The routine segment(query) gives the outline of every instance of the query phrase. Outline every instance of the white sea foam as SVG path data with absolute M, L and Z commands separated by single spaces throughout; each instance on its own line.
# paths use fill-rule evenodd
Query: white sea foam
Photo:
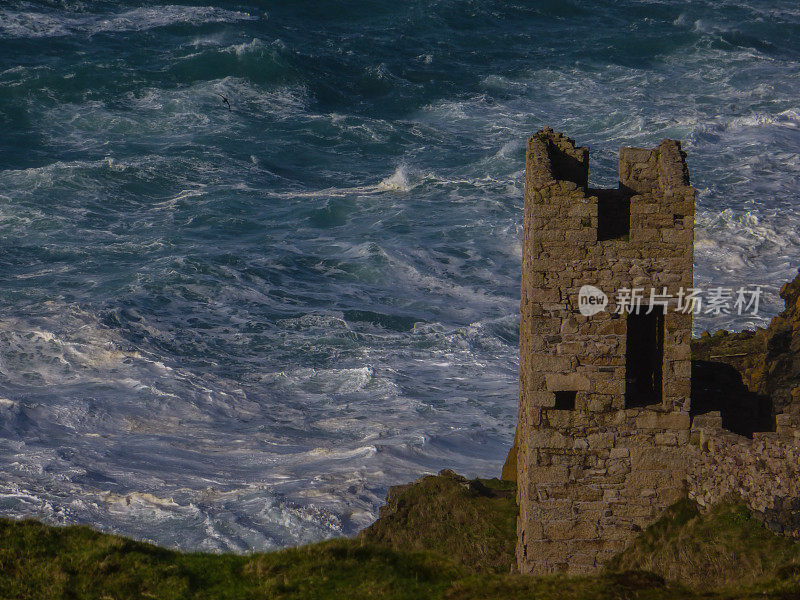
M 5 467 L 0 467 L 0 512 L 69 523 L 85 521 L 164 545 L 195 549 L 249 551 L 352 533 L 372 521 L 386 483 L 412 478 L 430 461 L 462 467 L 446 438 L 467 434 L 444 419 L 440 436 L 420 427 L 419 412 L 442 410 L 404 395 L 393 370 L 385 368 L 388 356 L 376 354 L 367 365 L 328 369 L 300 368 L 260 378 L 264 386 L 293 401 L 275 403 L 266 396 L 256 405 L 223 381 L 190 374 L 139 354 L 119 351 L 123 343 L 114 330 L 102 326 L 87 313 L 56 307 L 33 320 L 5 322 L 0 330 L 12 341 L 4 358 L 26 355 L 28 372 L 39 372 L 39 379 L 13 380 L 26 388 L 25 399 L 0 401 L 0 428 L 5 434 L 0 450 Z M 432 326 L 427 334 L 418 328 L 415 335 L 442 344 L 444 360 L 434 357 L 429 367 L 437 378 L 443 369 L 465 369 L 476 360 L 464 339 L 491 339 L 480 323 L 461 331 Z M 295 320 L 298 340 L 352 330 L 342 317 L 311 314 Z M 65 454 L 30 440 L 31 427 L 42 431 L 67 430 L 76 453 Z M 465 422 L 483 418 L 466 395 L 448 401 Z M 68 391 L 83 389 L 102 382 L 91 401 Z M 110 449 L 121 449 L 125 458 L 108 462 Z M 481 460 L 470 460 L 471 469 L 487 468 Z M 331 398 L 347 399 L 337 410 L 331 404 Z M 244 488 L 235 484 L 242 478 L 255 483 Z M 11 368 L 13 376 L 25 376 L 18 367 Z M 18 435 L 29 443 L 12 445 Z M 241 425 L 250 422 L 254 428 L 244 432 Z M 393 463 L 391 479 L 383 469 Z
M 3 347 L 0 351 L 0 373 L 7 382 L 21 384 L 37 381 L 44 386 L 82 381 L 87 383 L 104 381 L 110 371 L 120 368 L 127 361 L 141 358 L 136 351 L 126 352 L 117 348 L 104 331 L 95 324 L 82 323 L 68 341 L 55 332 L 39 330 L 35 325 L 24 323 L 18 318 L 0 320 L 0 339 Z
M 384 190 L 407 192 L 411 189 L 411 185 L 407 166 L 400 164 L 391 176 L 384 179 L 378 184 L 378 188 Z
M 234 45 L 224 49 L 225 52 L 234 52 L 238 57 L 242 57 L 252 53 L 263 51 L 267 46 L 263 41 L 258 38 L 254 38 L 249 42 Z
M 238 11 L 231 11 L 213 7 L 165 5 L 139 8 L 119 13 L 99 14 L 87 14 L 79 17 L 26 11 L 0 10 L 0 36 L 12 38 L 31 38 L 58 37 L 70 35 L 91 35 L 102 33 L 133 31 L 143 31 L 178 24 L 191 24 L 233 22 L 258 18 L 247 13 Z

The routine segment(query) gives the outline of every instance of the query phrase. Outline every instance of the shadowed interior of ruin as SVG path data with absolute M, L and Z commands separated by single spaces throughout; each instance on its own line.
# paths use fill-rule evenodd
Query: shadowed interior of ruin
M 588 155 L 578 155 L 566 152 L 550 143 L 548 145 L 548 156 L 551 163 L 552 172 L 555 179 L 563 181 L 570 181 L 584 188 L 588 187 Z
M 663 349 L 664 315 L 662 310 L 658 308 L 647 314 L 647 307 L 642 306 L 641 312 L 627 315 L 626 385 L 625 406 L 631 407 L 661 404 Z
M 702 360 L 692 361 L 691 416 L 719 410 L 722 417 L 722 426 L 729 431 L 752 438 L 754 432 L 767 431 L 775 431 L 775 421 L 772 401 L 769 397 L 754 393 L 747 389 L 738 370 L 726 363 Z
M 577 391 L 555 391 L 555 401 L 554 408 L 560 410 L 575 410 Z
M 593 188 L 589 190 L 589 194 L 598 198 L 598 227 L 597 231 L 598 241 L 626 238 L 630 235 L 630 203 L 631 193 L 621 189 L 603 189 Z

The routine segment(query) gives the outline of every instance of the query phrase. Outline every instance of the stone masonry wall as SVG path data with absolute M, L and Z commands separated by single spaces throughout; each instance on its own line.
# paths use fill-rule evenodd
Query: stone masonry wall
M 616 290 L 627 287 L 657 288 L 675 296 L 679 287 L 692 287 L 694 194 L 679 143 L 666 140 L 654 149 L 622 149 L 620 156 L 620 186 L 618 190 L 593 190 L 588 187 L 589 152 L 562 135 L 545 128 L 529 140 L 527 152 L 520 332 L 520 402 L 517 471 L 519 508 L 517 560 L 520 572 L 592 572 L 629 544 L 637 532 L 656 520 L 665 508 L 683 496 L 688 465 L 691 356 L 691 315 L 669 311 L 664 317 L 661 401 L 647 406 L 626 406 L 626 315 L 614 314 Z M 599 239 L 600 198 L 629 210 L 624 234 L 608 239 Z M 588 317 L 579 313 L 578 290 L 587 283 L 604 291 L 610 299 L 608 309 Z M 574 392 L 574 407 L 557 406 L 556 392 Z
M 719 412 L 695 416 L 692 424 L 688 482 L 688 495 L 705 509 L 725 500 L 742 500 L 774 532 L 800 539 L 800 419 L 797 415 L 781 414 L 776 417 L 777 427 L 775 432 L 755 433 L 752 439 L 728 432 L 721 427 L 722 420 Z

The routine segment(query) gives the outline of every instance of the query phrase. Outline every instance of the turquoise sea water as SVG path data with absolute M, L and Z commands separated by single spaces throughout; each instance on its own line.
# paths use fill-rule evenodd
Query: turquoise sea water
M 354 532 L 374 519 L 387 487 L 448 466 L 468 475 L 497 474 L 512 440 L 515 415 L 524 138 L 547 124 L 592 147 L 592 184 L 614 187 L 618 146 L 653 146 L 666 137 L 683 140 L 698 198 L 695 266 L 697 285 L 767 285 L 763 320 L 780 310 L 777 287 L 800 267 L 798 176 L 800 172 L 800 12 L 795 1 L 431 1 L 146 3 L 0 1 L 0 514 L 84 523 L 185 549 L 261 550 Z M 759 318 L 698 318 L 696 330 L 755 326 Z

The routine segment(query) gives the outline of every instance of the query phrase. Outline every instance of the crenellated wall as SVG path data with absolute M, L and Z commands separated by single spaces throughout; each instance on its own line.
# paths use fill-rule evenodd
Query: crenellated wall
M 796 358 L 800 345 L 800 276 L 781 290 L 787 308 L 762 332 L 698 339 L 699 360 L 691 364 L 691 312 L 677 312 L 674 300 L 667 311 L 644 320 L 617 309 L 615 293 L 622 288 L 654 288 L 672 297 L 692 286 L 694 194 L 680 143 L 666 139 L 654 149 L 623 148 L 620 152 L 618 189 L 604 190 L 589 188 L 589 150 L 547 127 L 529 139 L 527 152 L 520 332 L 520 408 L 515 448 L 519 506 L 517 560 L 520 572 L 592 572 L 628 545 L 640 530 L 656 521 L 667 507 L 687 495 L 705 508 L 726 500 L 742 500 L 771 530 L 800 540 L 800 371 Z M 609 297 L 607 309 L 589 314 L 580 310 L 579 291 L 585 284 L 597 287 Z
M 668 310 L 656 323 L 660 353 L 647 359 L 659 363 L 646 372 L 652 391 L 633 397 L 645 377 L 635 367 L 641 356 L 627 351 L 633 325 L 628 314 L 615 314 L 617 289 L 638 287 L 653 288 L 677 297 L 679 287 L 692 287 L 694 195 L 679 142 L 666 140 L 654 149 L 623 149 L 620 154 L 620 184 L 617 190 L 596 190 L 588 187 L 589 152 L 564 136 L 546 128 L 528 140 L 521 299 L 519 444 L 517 462 L 519 516 L 517 557 L 520 572 L 591 572 L 629 544 L 635 535 L 684 494 L 688 459 L 691 358 L 691 315 Z M 586 284 L 597 287 L 609 296 L 608 309 L 587 317 L 579 311 L 579 289 Z

